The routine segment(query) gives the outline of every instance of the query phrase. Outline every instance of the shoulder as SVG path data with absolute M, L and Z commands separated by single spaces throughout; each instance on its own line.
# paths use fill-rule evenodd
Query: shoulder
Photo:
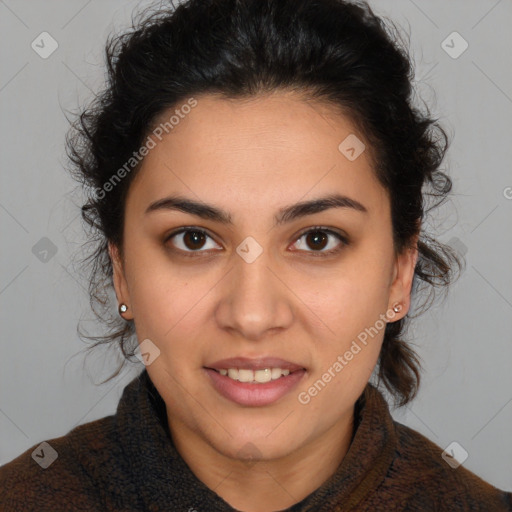
M 394 421 L 397 441 L 395 455 L 384 484 L 390 487 L 397 485 L 408 490 L 409 497 L 408 502 L 417 504 L 417 508 L 411 507 L 404 510 L 488 511 L 512 511 L 512 493 L 498 489 L 458 463 L 451 451 L 443 454 L 444 450 L 432 441 L 413 429 Z
M 10 462 L 0 467 L 0 509 L 7 512 L 21 510 L 56 510 L 55 506 L 59 503 L 59 510 L 82 511 L 98 510 L 103 499 L 95 482 L 106 481 L 109 472 L 112 468 L 112 459 L 121 455 L 116 452 L 116 445 L 113 415 L 78 426 L 65 435 L 36 444 Z

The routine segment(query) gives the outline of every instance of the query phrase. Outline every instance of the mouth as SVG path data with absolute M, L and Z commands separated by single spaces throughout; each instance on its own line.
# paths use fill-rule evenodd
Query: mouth
M 264 406 L 275 402 L 295 388 L 307 372 L 303 366 L 278 358 L 260 358 L 256 359 L 240 358 L 230 358 L 206 365 L 204 369 L 210 378 L 210 382 L 218 393 L 232 402 L 246 406 Z

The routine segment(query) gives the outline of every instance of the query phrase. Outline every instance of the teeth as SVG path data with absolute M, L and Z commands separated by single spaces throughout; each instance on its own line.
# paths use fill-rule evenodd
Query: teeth
M 274 380 L 280 377 L 282 373 L 281 374 L 282 370 L 279 368 L 272 368 L 271 372 L 271 376 L 272 380 Z
M 272 380 L 272 373 L 271 369 L 267 368 L 266 369 L 258 370 L 254 371 L 254 379 L 256 382 L 263 383 L 268 382 Z
M 282 376 L 287 376 L 291 372 L 287 369 L 275 368 L 266 368 L 257 370 L 228 368 L 230 369 L 220 369 L 219 372 L 222 375 L 241 382 L 246 382 L 265 383 L 279 378 Z
M 254 378 L 254 373 L 252 370 L 248 369 L 239 369 L 238 372 L 238 380 L 241 382 L 250 382 L 255 379 Z

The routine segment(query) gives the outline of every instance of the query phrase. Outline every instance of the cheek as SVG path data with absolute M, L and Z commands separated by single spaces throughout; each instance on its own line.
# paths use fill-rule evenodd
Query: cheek
M 149 277 L 145 278 L 144 283 L 139 285 L 135 291 L 134 296 L 135 330 L 139 341 L 150 339 L 158 348 L 160 352 L 159 360 L 151 366 L 154 372 L 162 372 L 165 368 L 174 376 L 180 375 L 184 367 L 184 360 L 196 367 L 195 357 L 199 357 L 196 339 L 196 333 L 201 332 L 202 316 L 200 299 L 205 293 L 188 283 L 175 279 L 164 279 L 161 274 L 154 280 L 151 273 Z
M 132 251 L 131 264 L 127 261 L 127 271 L 129 286 L 130 299 L 135 318 L 135 323 L 139 339 L 142 337 L 157 340 L 161 343 L 173 336 L 178 329 L 183 329 L 182 325 L 193 323 L 200 305 L 200 299 L 206 294 L 208 287 L 207 280 L 184 276 L 182 271 L 167 258 L 157 251 Z
M 169 279 L 160 274 L 155 281 L 146 275 L 144 283 L 140 283 L 134 290 L 132 294 L 133 300 L 133 308 L 137 324 L 147 332 L 146 336 L 152 336 L 158 339 L 164 340 L 170 337 L 178 330 L 182 330 L 188 325 L 198 322 L 197 317 L 200 307 L 199 300 L 206 292 L 196 286 L 192 286 L 177 279 Z
M 368 380 L 378 358 L 386 326 L 385 315 L 388 308 L 389 274 L 390 258 L 380 257 L 374 254 L 366 255 L 359 252 L 350 262 L 348 258 L 343 265 L 329 273 L 329 277 L 317 275 L 301 282 L 294 290 L 306 306 L 302 309 L 309 319 L 303 323 L 311 327 L 310 337 L 318 341 L 315 345 L 315 355 L 317 364 L 315 368 L 315 377 L 333 367 L 338 360 L 338 356 L 342 356 L 343 371 L 334 371 L 339 378 L 332 380 L 337 382 L 354 379 L 359 382 L 362 378 Z M 335 383 L 330 389 L 337 388 Z
M 385 318 L 387 300 L 384 294 L 375 286 L 363 287 L 360 280 L 355 285 L 349 280 L 341 280 L 337 283 L 342 289 L 330 288 L 318 303 L 316 309 L 312 308 L 324 324 L 316 334 L 315 353 L 311 376 L 300 390 L 299 403 L 312 405 L 311 411 L 316 410 L 323 415 L 326 421 L 335 421 L 341 412 L 351 406 L 362 392 L 371 376 L 379 357 L 386 325 Z
M 358 334 L 360 330 L 373 325 L 380 315 L 385 313 L 388 308 L 389 280 L 389 265 L 383 263 L 384 258 L 377 262 L 369 259 L 365 260 L 362 256 L 355 255 L 352 261 L 347 260 L 340 266 L 329 271 L 295 279 L 294 291 L 316 318 L 315 325 L 324 331 L 327 339 L 340 340 L 346 340 Z

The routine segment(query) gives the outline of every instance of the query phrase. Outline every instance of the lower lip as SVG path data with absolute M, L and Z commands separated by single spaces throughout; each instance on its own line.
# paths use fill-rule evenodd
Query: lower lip
M 204 368 L 210 378 L 214 388 L 224 397 L 238 404 L 246 406 L 263 406 L 271 404 L 275 402 L 295 388 L 306 373 L 305 370 L 299 370 L 266 383 L 246 383 L 237 381 L 222 375 L 216 371 L 208 368 Z

